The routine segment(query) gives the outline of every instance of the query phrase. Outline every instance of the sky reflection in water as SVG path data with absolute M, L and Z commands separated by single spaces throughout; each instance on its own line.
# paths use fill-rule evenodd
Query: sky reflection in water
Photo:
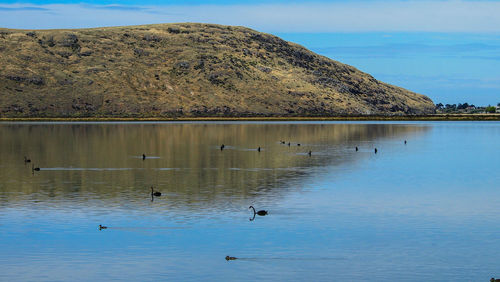
M 311 122 L 307 123 L 146 123 L 56 124 L 0 123 L 0 280 L 101 280 L 120 279 L 145 281 L 164 280 L 334 280 L 415 281 L 430 280 L 487 281 L 491 277 L 500 275 L 498 268 L 500 242 L 497 235 L 500 216 L 500 169 L 500 122 L 366 123 Z M 249 205 L 268 210 L 270 215 L 250 221 Z M 25 154 L 42 170 L 32 174 L 30 165 L 22 162 Z M 150 186 L 163 193 L 151 202 Z M 225 255 L 237 256 L 240 260 L 226 261 Z M 107 225 L 109 229 L 98 231 L 98 224 Z M 291 141 L 291 146 L 280 144 L 280 140 Z M 154 158 L 141 159 L 143 153 Z

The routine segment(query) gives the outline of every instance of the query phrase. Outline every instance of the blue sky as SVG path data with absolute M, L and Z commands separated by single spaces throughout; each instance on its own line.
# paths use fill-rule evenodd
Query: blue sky
M 327 57 L 352 65 L 383 81 L 407 88 L 416 92 L 426 94 L 436 102 L 451 103 L 467 102 L 482 105 L 500 103 L 500 15 L 500 1 L 430 0 L 418 1 L 404 0 L 305 1 L 258 0 L 250 1 L 200 1 L 196 0 L 178 1 L 128 0 L 119 2 L 110 0 L 74 1 L 10 1 L 0 0 L 0 27 L 33 29 L 40 28 L 72 28 L 178 22 L 205 22 L 247 26 L 260 31 L 271 33 L 304 46 Z

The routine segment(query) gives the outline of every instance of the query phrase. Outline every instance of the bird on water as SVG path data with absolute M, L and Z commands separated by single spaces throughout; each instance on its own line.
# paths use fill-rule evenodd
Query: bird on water
M 232 260 L 236 260 L 237 258 L 236 257 L 226 256 L 225 258 L 227 261 Z
M 220 148 L 221 152 L 224 148 L 225 146 L 223 143 Z
M 357 152 L 359 150 L 357 146 L 356 145 L 355 150 Z
M 268 214 L 268 211 L 264 210 L 262 210 L 256 211 L 254 207 L 252 206 L 250 206 L 249 209 L 253 209 L 254 215 L 256 214 L 260 216 L 264 216 Z
M 261 147 L 259 146 L 257 150 L 259 153 L 261 151 Z
M 404 140 L 404 144 L 406 145 L 407 144 L 407 140 Z
M 25 156 L 24 157 L 24 161 L 25 163 L 29 163 L 32 161 Z
M 143 161 L 144 160 L 146 159 L 146 155 L 144 153 L 142 156 Z
M 158 196 L 156 197 L 161 196 L 161 192 L 157 191 L 154 191 L 153 186 L 151 186 L 151 195 L 154 196 Z
M 500 282 L 500 279 L 496 279 L 492 277 L 490 280 L 490 282 Z
M 40 171 L 40 168 L 38 167 L 34 167 L 36 166 L 32 165 L 32 171 Z
M 375 155 L 376 154 L 377 154 L 378 151 L 376 147 L 374 150 Z
M 308 154 L 310 157 L 312 155 L 312 151 L 309 151 Z
M 100 224 L 99 226 L 99 230 L 106 229 L 109 227 L 103 226 Z

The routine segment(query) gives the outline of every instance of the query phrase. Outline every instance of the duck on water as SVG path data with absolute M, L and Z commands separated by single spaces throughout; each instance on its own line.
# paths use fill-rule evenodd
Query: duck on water
M 253 209 L 254 215 L 256 214 L 260 216 L 264 216 L 268 214 L 268 211 L 264 210 L 262 210 L 256 211 L 254 207 L 252 206 L 250 206 L 249 209 Z
M 152 196 L 156 196 L 157 197 L 162 195 L 161 192 L 157 191 L 154 191 L 154 189 L 152 185 L 151 188 L 151 194 Z

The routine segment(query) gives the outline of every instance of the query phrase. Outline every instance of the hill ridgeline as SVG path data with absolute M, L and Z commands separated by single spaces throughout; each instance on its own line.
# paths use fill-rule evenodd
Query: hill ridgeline
M 355 68 L 314 53 L 303 47 L 271 35 L 240 27 L 205 24 L 185 23 L 67 30 L 22 30 L 0 29 L 0 117 L 236 117 L 259 116 L 329 116 L 352 115 L 413 115 L 434 113 L 434 104 L 428 97 L 379 81 Z

